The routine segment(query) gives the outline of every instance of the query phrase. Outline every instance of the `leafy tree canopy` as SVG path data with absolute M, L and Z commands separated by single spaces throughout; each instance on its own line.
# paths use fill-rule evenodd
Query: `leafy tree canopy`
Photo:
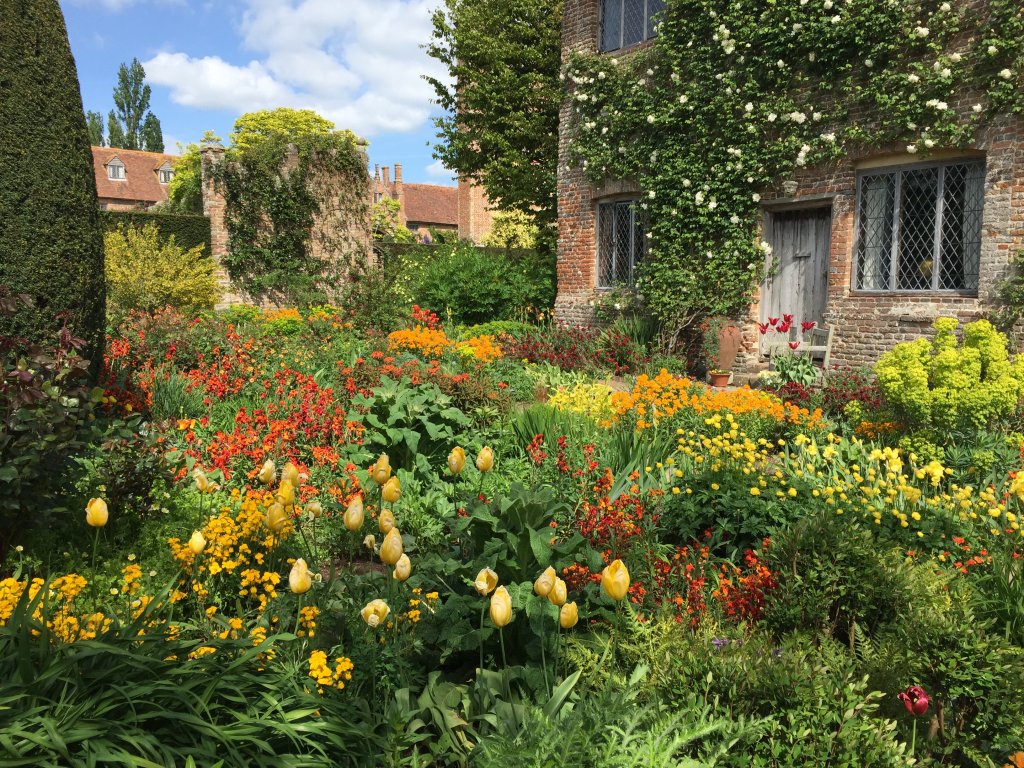
M 434 13 L 432 41 L 426 50 L 447 68 L 451 80 L 428 77 L 446 114 L 436 120 L 439 142 L 434 149 L 434 156 L 463 176 L 481 182 L 493 204 L 500 209 L 523 211 L 543 226 L 554 223 L 556 215 L 556 175 L 558 151 L 558 124 L 561 95 L 559 80 L 562 0 L 445 0 L 443 7 Z
M 230 139 L 234 150 L 244 152 L 262 141 L 272 137 L 293 143 L 302 138 L 315 135 L 342 134 L 354 141 L 356 136 L 347 130 L 337 131 L 334 123 L 311 110 L 280 107 L 272 110 L 263 110 L 244 114 L 236 120 Z

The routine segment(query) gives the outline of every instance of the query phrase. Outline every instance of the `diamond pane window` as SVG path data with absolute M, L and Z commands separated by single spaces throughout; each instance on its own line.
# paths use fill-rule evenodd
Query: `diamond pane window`
M 600 43 L 600 51 L 610 51 L 633 46 L 656 35 L 655 27 L 665 7 L 665 0 L 602 0 L 602 9 Z
M 598 206 L 598 275 L 597 286 L 602 289 L 616 286 L 632 286 L 635 281 L 635 267 L 642 258 L 645 249 L 643 228 L 637 213 L 635 200 L 622 201 L 603 203 Z
M 984 162 L 957 162 L 863 173 L 859 178 L 855 288 L 867 291 L 944 291 L 977 292 L 984 185 Z

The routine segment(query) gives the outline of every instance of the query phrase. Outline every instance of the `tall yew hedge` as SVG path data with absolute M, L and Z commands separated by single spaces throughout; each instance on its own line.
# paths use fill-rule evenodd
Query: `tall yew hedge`
M 26 338 L 31 342 L 52 343 L 61 324 L 60 315 L 66 316 L 71 331 L 88 342 L 84 354 L 96 364 L 102 351 L 105 300 L 103 246 L 91 152 L 75 63 L 70 50 L 64 19 L 57 0 L 0 0 L 0 284 L 31 297 L 34 305 L 8 317 L 0 316 L 0 334 Z

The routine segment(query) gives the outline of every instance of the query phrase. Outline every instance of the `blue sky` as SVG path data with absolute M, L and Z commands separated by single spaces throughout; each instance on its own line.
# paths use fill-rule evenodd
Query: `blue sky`
M 432 89 L 422 78 L 425 73 L 443 77 L 444 71 L 421 48 L 430 38 L 430 14 L 441 0 L 130 0 L 61 0 L 80 80 L 85 108 L 106 114 L 113 106 L 111 95 L 119 65 L 136 57 L 144 64 L 152 88 L 151 109 L 161 121 L 168 151 L 175 151 L 174 142 L 196 142 L 209 129 L 226 138 L 235 119 L 243 112 L 280 106 L 311 108 L 370 140 L 370 166 L 402 164 L 405 181 L 453 184 L 452 175 L 430 156 L 434 139 Z

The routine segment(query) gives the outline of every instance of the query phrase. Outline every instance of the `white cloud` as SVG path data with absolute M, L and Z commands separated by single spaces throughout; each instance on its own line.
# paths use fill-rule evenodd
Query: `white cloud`
M 174 102 L 192 107 L 242 112 L 281 106 L 314 109 L 338 124 L 367 137 L 383 132 L 410 132 L 419 129 L 430 116 L 433 88 L 422 79 L 425 73 L 442 79 L 446 74 L 441 64 L 428 57 L 422 47 L 429 41 L 432 27 L 430 17 L 437 0 L 247 0 L 240 29 L 242 47 L 254 56 L 248 63 L 234 63 L 215 55 L 195 57 L 179 52 L 162 52 L 143 63 L 150 83 L 170 88 Z
M 428 177 L 436 179 L 454 181 L 455 177 L 453 172 L 445 167 L 439 159 L 425 168 L 425 171 Z

